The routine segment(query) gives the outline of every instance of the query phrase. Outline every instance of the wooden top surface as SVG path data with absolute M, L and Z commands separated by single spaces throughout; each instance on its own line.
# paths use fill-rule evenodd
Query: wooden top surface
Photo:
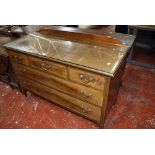
M 127 53 L 132 44 L 130 43 L 134 41 L 134 37 L 132 36 L 126 35 L 126 38 L 129 38 L 130 42 L 129 45 L 115 38 L 105 35 L 96 35 L 89 33 L 89 35 L 85 34 L 79 30 L 74 32 L 73 28 L 72 31 L 73 33 L 65 28 L 65 34 L 61 31 L 52 29 L 52 31 L 48 29 L 47 31 L 41 29 L 40 33 L 36 32 L 28 35 L 11 43 L 5 44 L 6 48 L 30 54 L 35 55 L 63 63 L 82 68 L 102 74 L 110 76 L 114 76 L 115 73 L 118 67 Z

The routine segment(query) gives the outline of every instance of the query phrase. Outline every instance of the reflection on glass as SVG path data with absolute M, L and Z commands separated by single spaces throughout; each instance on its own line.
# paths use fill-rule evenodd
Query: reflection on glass
M 29 34 L 27 38 L 28 44 L 31 49 L 32 50 L 37 53 L 44 55 L 48 55 L 50 51 L 53 51 L 57 52 L 56 45 L 55 47 L 55 42 L 52 40 L 33 34 Z

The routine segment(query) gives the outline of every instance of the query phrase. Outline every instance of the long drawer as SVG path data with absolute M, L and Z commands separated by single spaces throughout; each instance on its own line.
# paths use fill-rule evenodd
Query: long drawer
M 70 80 L 75 81 L 73 82 L 77 82 L 81 84 L 82 84 L 95 88 L 103 90 L 104 88 L 105 83 L 106 81 L 106 77 L 96 74 L 83 70 L 75 68 L 69 67 L 68 68 L 69 72 L 69 76 Z
M 102 106 L 103 102 L 103 91 L 100 91 L 96 90 L 80 85 L 63 79 L 41 72 L 29 67 L 23 66 L 17 64 L 13 66 L 15 67 L 16 73 L 24 76 L 35 81 L 37 81 L 45 85 L 53 88 L 66 93 L 73 96 L 88 102 L 98 106 Z
M 46 60 L 30 56 L 29 59 L 30 66 L 34 68 L 38 69 L 45 72 L 53 74 L 66 79 L 67 77 L 67 70 L 65 65 L 60 64 Z
M 33 92 L 37 94 L 38 95 L 42 96 L 47 99 L 52 101 L 60 105 L 77 113 L 90 119 L 98 122 L 100 121 L 101 113 L 101 108 L 98 107 L 87 103 L 70 96 L 53 89 L 36 82 L 33 81 L 29 79 L 25 78 L 22 76 L 18 76 L 20 83 L 24 88 Z

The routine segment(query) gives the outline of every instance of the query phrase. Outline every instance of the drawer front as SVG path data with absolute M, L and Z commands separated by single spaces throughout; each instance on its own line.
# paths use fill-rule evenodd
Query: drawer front
M 58 76 L 66 79 L 67 77 L 67 71 L 66 66 L 53 62 L 52 62 L 45 60 L 34 57 L 29 56 L 30 67 L 31 66 L 34 68 L 41 70 L 45 72 L 51 73 Z
M 98 122 L 100 121 L 101 113 L 101 108 L 94 106 L 90 104 L 89 104 L 77 99 L 70 96 L 62 93 L 56 90 L 50 88 L 41 84 L 35 82 L 27 79 L 21 76 L 19 76 L 19 79 L 22 86 L 28 90 L 29 90 L 35 93 L 40 96 L 41 96 L 58 104 L 79 114 L 86 117 L 90 119 Z
M 29 66 L 29 63 L 27 55 L 20 53 L 11 51 L 11 53 L 9 50 L 9 55 L 12 61 L 13 62 L 23 64 Z
M 86 71 L 82 70 L 69 67 L 69 77 L 71 81 L 77 82 L 85 85 L 90 86 L 94 88 L 101 89 L 103 90 L 104 89 L 104 85 L 106 80 L 106 77 L 99 75 Z
M 18 65 L 16 65 L 15 69 L 17 74 L 23 75 L 28 78 L 39 82 L 45 85 L 53 88 L 66 93 L 73 96 L 88 102 L 94 104 L 98 106 L 102 106 L 103 100 L 103 91 L 100 91 L 96 90 L 80 85 L 63 79 L 50 75 L 47 74 L 36 70 L 29 67 L 22 66 Z

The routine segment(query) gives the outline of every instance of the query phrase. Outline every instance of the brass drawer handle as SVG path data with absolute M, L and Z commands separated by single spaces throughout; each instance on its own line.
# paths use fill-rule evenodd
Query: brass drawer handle
M 91 76 L 90 76 L 87 78 L 85 78 L 84 74 L 80 74 L 79 76 L 81 80 L 87 79 L 86 80 L 82 82 L 86 84 L 90 82 L 95 82 L 95 78 Z
M 42 63 L 41 65 L 42 69 L 47 70 L 51 69 L 52 67 L 53 66 L 45 63 Z
M 80 90 L 80 94 L 81 94 L 83 98 L 89 98 L 93 96 L 90 92 L 88 95 L 87 94 L 86 96 L 83 90 Z
M 95 80 L 93 77 L 89 76 L 88 79 L 89 82 L 94 82 Z
M 20 68 L 19 71 L 23 73 L 27 72 L 26 71 L 26 69 L 24 69 Z
M 82 74 L 80 74 L 80 78 L 81 80 L 84 79 L 84 75 Z
M 91 112 L 93 110 L 91 108 L 85 109 L 83 105 L 81 106 L 80 107 L 82 111 L 82 113 L 87 114 Z M 77 107 L 75 105 L 71 105 L 69 108 L 75 109 Z
M 19 56 L 15 55 L 17 56 L 13 56 L 13 61 L 18 62 L 22 60 L 22 58 L 23 57 Z
M 29 82 L 24 81 L 23 83 L 24 85 L 29 87 L 29 86 L 33 85 Z
M 83 110 L 82 109 L 83 113 L 87 113 L 87 114 L 91 112 L 92 110 L 90 107 L 88 110 L 84 109 Z
M 82 104 L 82 112 L 86 114 L 90 113 L 91 111 L 92 113 L 92 109 L 91 108 L 85 109 Z

